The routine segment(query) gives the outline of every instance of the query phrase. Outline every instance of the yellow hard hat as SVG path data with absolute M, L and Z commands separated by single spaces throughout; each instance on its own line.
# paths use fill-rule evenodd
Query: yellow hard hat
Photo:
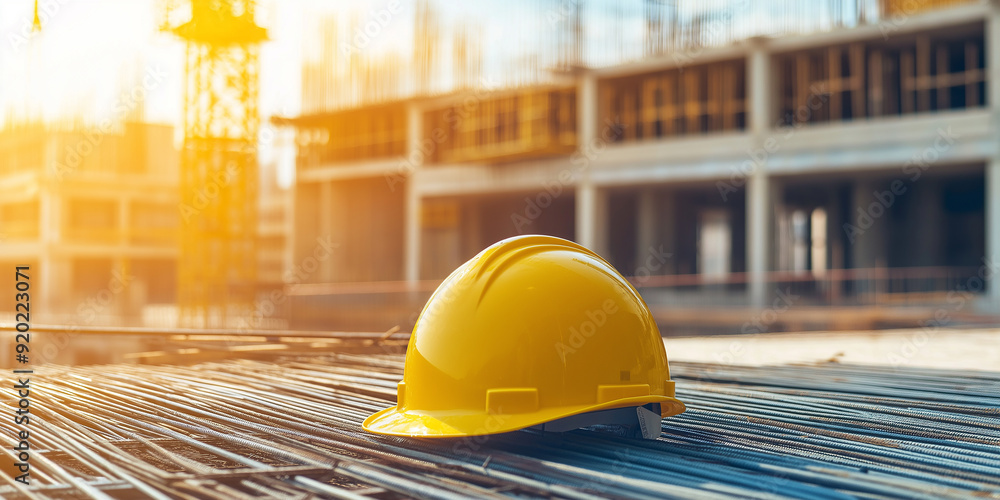
M 655 410 L 655 435 L 659 435 L 659 418 L 679 414 L 686 408 L 674 395 L 674 383 L 670 378 L 664 345 L 655 322 L 640 295 L 609 263 L 585 247 L 556 237 L 531 235 L 506 239 L 492 245 L 454 271 L 431 296 L 417 320 L 406 353 L 403 380 L 397 386 L 397 405 L 377 412 L 365 420 L 362 427 L 374 433 L 418 437 L 454 437 L 501 433 L 535 426 L 601 410 L 644 406 Z

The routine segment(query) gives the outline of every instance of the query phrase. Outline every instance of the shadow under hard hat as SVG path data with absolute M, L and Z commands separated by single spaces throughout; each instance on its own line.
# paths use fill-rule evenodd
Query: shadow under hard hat
M 506 239 L 492 245 L 454 271 L 431 296 L 417 320 L 407 349 L 403 380 L 398 385 L 396 406 L 377 412 L 363 422 L 364 429 L 379 434 L 433 438 L 495 434 L 530 428 L 558 432 L 597 425 L 616 425 L 634 429 L 637 436 L 654 438 L 660 435 L 659 419 L 684 412 L 684 404 L 676 399 L 662 339 L 647 306 L 638 293 L 610 264 L 593 252 L 573 242 L 550 236 L 528 235 Z

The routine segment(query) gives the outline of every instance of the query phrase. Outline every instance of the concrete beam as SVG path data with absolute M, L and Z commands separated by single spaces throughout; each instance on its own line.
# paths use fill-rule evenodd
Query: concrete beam
M 1000 2 L 994 0 L 988 3 L 990 9 L 986 19 L 985 30 L 985 61 L 987 73 L 987 102 L 991 115 L 990 130 L 994 139 L 992 157 L 986 162 L 984 175 L 985 193 L 985 259 L 991 266 L 1000 261 L 1000 128 L 997 123 L 1000 118 Z M 1000 310 L 1000 277 L 993 276 L 987 286 L 987 309 L 993 311 Z
M 422 164 L 423 156 L 418 154 L 423 133 L 422 109 L 415 104 L 411 104 L 408 109 L 407 118 L 407 157 L 411 162 L 411 171 L 406 172 L 404 216 L 404 277 L 407 282 L 414 283 L 420 279 L 421 220 L 420 216 L 421 206 L 421 198 L 415 180 Z
M 580 244 L 603 256 L 607 256 L 606 242 L 607 238 L 607 195 L 592 182 L 588 180 L 580 183 L 577 187 L 576 198 L 576 240 Z
M 329 237 L 333 239 L 334 229 L 334 225 L 333 190 L 332 181 L 327 181 L 319 183 L 318 223 L 318 237 L 323 238 Z M 328 260 L 320 263 L 319 279 L 324 282 L 328 282 L 332 281 L 334 274 L 333 269 L 334 263 Z
M 639 190 L 637 197 L 636 216 L 637 239 L 635 260 L 636 266 L 640 266 L 649 253 L 649 249 L 658 243 L 659 233 L 658 228 L 659 218 L 656 196 L 652 189 L 648 188 L 644 188 Z
M 1000 263 L 1000 156 L 988 162 L 985 167 L 985 232 L 986 236 L 984 261 L 993 267 Z M 990 310 L 1000 310 L 1000 277 L 992 276 L 989 281 L 986 292 L 988 297 Z
M 598 109 L 598 82 L 594 74 L 588 73 L 584 73 L 580 75 L 577 90 L 577 141 L 578 149 L 582 149 L 584 145 L 590 144 L 597 137 Z

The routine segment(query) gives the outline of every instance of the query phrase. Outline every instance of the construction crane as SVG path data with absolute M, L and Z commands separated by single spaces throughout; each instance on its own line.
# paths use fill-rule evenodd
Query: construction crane
M 41 31 L 41 24 L 38 5 L 38 0 L 35 0 L 34 7 L 32 26 L 32 32 L 37 33 Z
M 181 245 L 177 271 L 179 321 L 182 326 L 232 326 L 237 319 L 250 315 L 256 288 L 256 207 L 258 172 L 256 142 L 258 129 L 259 47 L 267 38 L 267 30 L 255 23 L 255 0 L 189 0 L 185 2 L 167 1 L 162 6 L 161 28 L 186 42 L 183 120 L 184 139 L 181 164 Z

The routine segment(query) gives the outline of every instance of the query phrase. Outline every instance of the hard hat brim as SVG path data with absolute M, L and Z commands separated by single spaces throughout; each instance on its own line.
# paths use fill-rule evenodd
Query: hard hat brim
M 666 396 L 650 395 L 619 399 L 593 405 L 578 407 L 556 407 L 525 414 L 500 414 L 455 412 L 400 411 L 397 407 L 386 408 L 372 415 L 363 422 L 363 428 L 370 432 L 387 435 L 407 437 L 436 438 L 450 438 L 496 434 L 515 431 L 574 415 L 600 410 L 656 403 L 661 404 L 661 416 L 666 417 L 679 414 L 686 410 L 686 406 L 678 399 Z

